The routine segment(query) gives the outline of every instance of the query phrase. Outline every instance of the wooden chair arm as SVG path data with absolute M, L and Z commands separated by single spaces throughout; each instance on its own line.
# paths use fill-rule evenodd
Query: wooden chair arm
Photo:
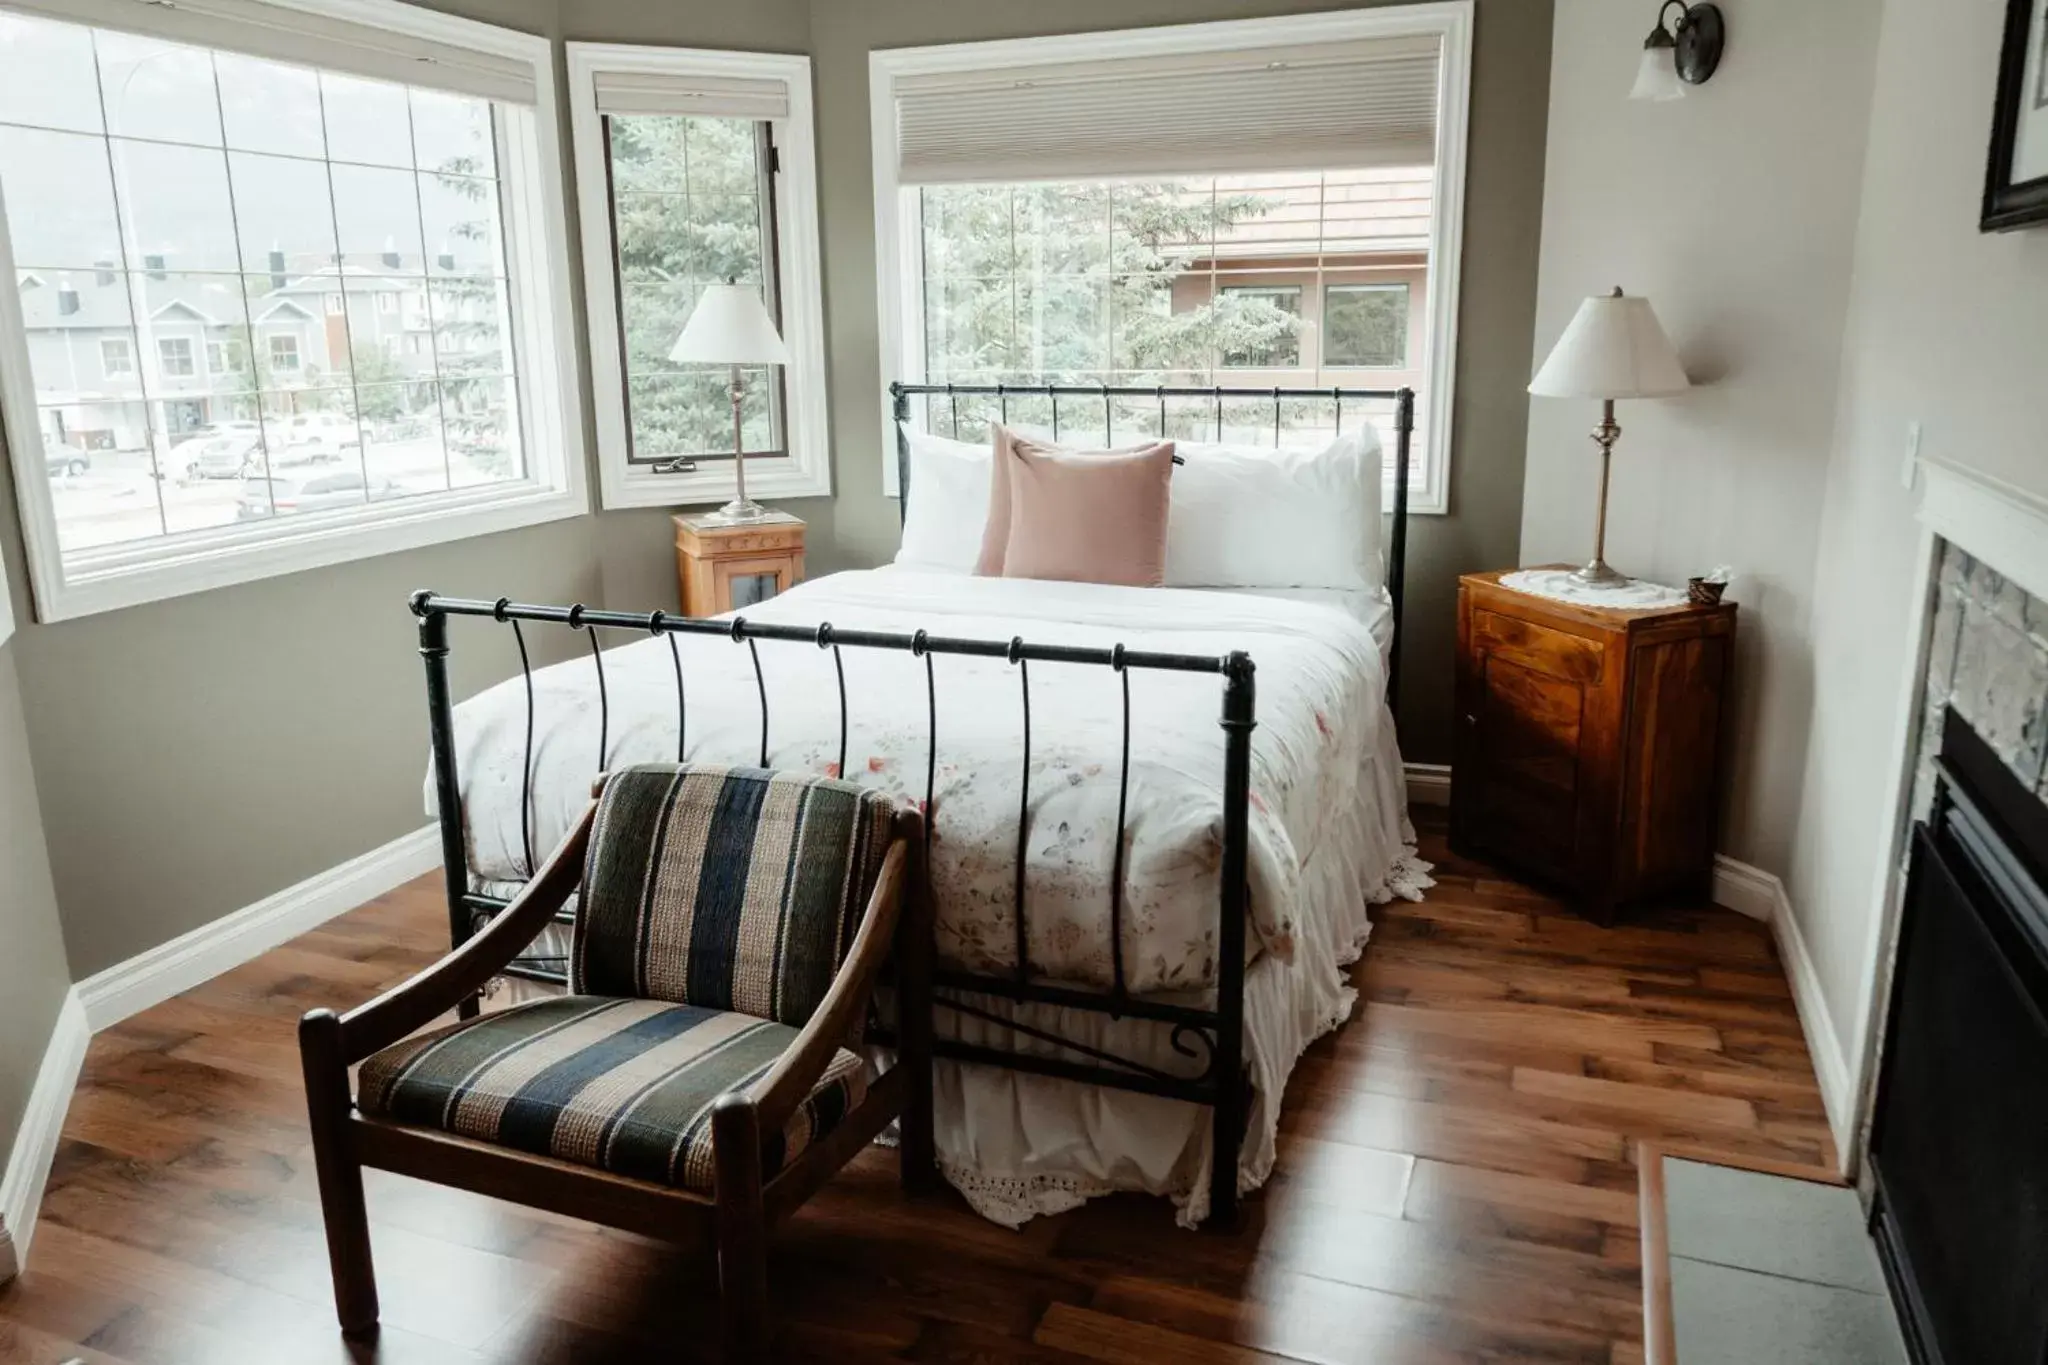
M 855 939 L 826 996 L 789 1049 L 745 1095 L 756 1110 L 759 1132 L 778 1132 L 813 1089 L 836 1053 L 862 1025 L 878 973 L 892 951 L 898 917 L 902 913 L 910 856 L 910 842 L 902 834 L 906 824 L 899 819 L 896 836 L 885 859 Z
M 540 933 L 580 883 L 596 807 L 593 800 L 567 836 L 513 900 L 482 932 L 411 978 L 340 1017 L 340 1053 L 343 1066 L 355 1063 L 402 1039 L 477 993 Z

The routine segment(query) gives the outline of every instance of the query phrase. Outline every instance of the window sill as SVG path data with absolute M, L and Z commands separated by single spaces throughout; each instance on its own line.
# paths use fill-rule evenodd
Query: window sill
M 515 491 L 493 490 L 481 494 L 441 496 L 398 514 L 381 507 L 373 519 L 355 513 L 265 526 L 262 532 L 226 533 L 109 553 L 69 563 L 60 583 L 39 573 L 35 587 L 39 620 L 57 622 L 307 570 L 328 567 L 578 516 L 588 512 L 588 498 L 580 488 L 529 487 Z
M 653 474 L 606 465 L 603 470 L 603 504 L 608 508 L 674 507 L 725 503 L 735 495 L 735 481 L 729 462 L 721 462 L 691 473 Z M 774 500 L 831 496 L 832 484 L 829 468 L 814 468 L 796 460 L 781 459 L 771 463 L 764 459 L 748 462 L 748 494 L 757 499 Z

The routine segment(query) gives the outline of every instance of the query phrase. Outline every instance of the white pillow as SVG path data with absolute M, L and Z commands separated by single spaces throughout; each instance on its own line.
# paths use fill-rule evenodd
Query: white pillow
M 909 500 L 895 563 L 932 571 L 972 573 L 979 559 L 988 512 L 992 464 L 991 445 L 972 445 L 904 427 L 909 443 Z
M 1165 578 L 1166 586 L 1374 589 L 1381 587 L 1381 449 L 1377 431 L 1368 426 L 1317 450 L 1178 443 L 1177 450 L 1186 460 L 1173 474 Z

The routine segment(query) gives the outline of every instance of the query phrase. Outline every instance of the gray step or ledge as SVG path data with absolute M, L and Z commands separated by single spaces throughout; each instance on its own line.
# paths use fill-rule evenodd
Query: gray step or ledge
M 1907 1365 L 1905 1347 L 1856 1193 L 1823 1172 L 1747 1169 L 1681 1157 L 1646 1142 L 1638 1150 L 1641 1196 L 1646 1365 Z

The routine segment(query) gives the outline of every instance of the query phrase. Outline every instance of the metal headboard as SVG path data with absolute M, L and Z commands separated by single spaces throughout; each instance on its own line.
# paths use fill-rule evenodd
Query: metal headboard
M 1283 437 L 1283 404 L 1290 400 L 1321 400 L 1333 403 L 1336 428 L 1341 431 L 1345 401 L 1390 401 L 1394 404 L 1395 442 L 1394 492 L 1386 556 L 1386 587 L 1390 599 L 1393 633 L 1388 662 L 1388 701 L 1397 713 L 1405 576 L 1405 562 L 1415 393 L 1412 389 L 1244 387 L 1132 386 L 1068 384 L 1008 384 L 978 385 L 893 382 L 889 388 L 896 427 L 899 517 L 907 517 L 910 477 L 909 440 L 905 430 L 913 397 L 942 398 L 950 402 L 953 427 L 958 431 L 961 398 L 995 398 L 998 421 L 1009 421 L 1009 400 L 1043 398 L 1050 404 L 1053 437 L 1060 436 L 1060 398 L 1098 399 L 1104 406 L 1104 444 L 1115 444 L 1114 409 L 1108 400 L 1116 398 L 1147 399 L 1157 402 L 1159 433 L 1166 433 L 1169 400 L 1208 400 L 1213 406 L 1216 441 L 1223 440 L 1225 402 L 1271 402 L 1276 447 Z

